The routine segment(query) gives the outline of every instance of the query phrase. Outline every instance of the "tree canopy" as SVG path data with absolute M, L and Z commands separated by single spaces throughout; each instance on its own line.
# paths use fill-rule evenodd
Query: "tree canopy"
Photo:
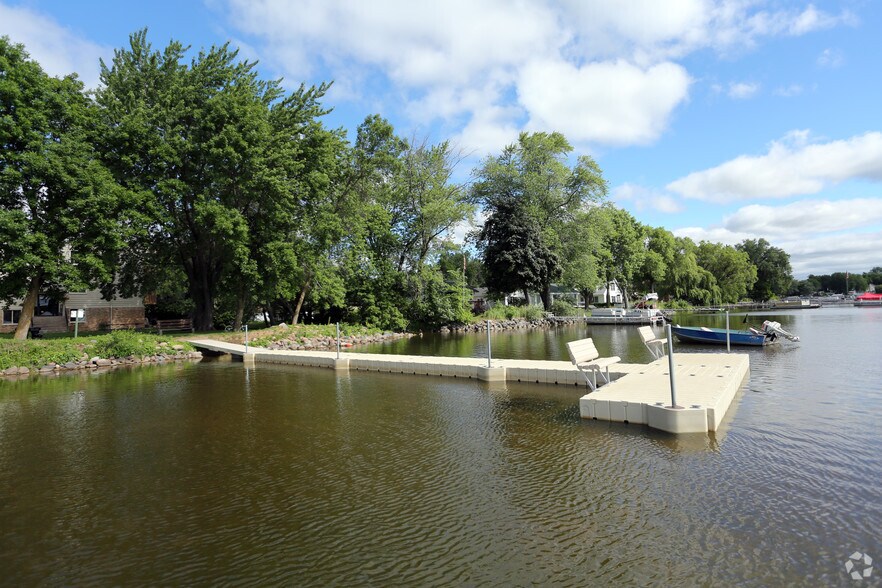
M 25 339 L 40 292 L 59 294 L 67 290 L 80 290 L 110 281 L 116 254 L 127 231 L 122 212 L 128 198 L 100 162 L 93 141 L 98 133 L 96 112 L 75 75 L 59 78 L 49 77 L 20 45 L 12 44 L 7 37 L 0 37 L 0 276 L 0 298 L 8 303 L 15 299 L 24 299 L 14 338 Z

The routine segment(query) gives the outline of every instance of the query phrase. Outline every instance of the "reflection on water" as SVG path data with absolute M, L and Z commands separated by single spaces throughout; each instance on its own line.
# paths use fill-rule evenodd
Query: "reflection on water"
M 580 420 L 577 405 L 580 389 L 528 384 L 491 385 L 462 380 L 259 365 L 251 370 L 229 361 L 0 383 L 0 568 L 4 584 L 164 584 L 223 583 L 318 585 L 725 585 L 848 584 L 842 562 L 856 549 L 882 558 L 880 402 L 882 309 L 820 309 L 773 316 L 803 339 L 800 344 L 750 350 L 752 373 L 725 435 L 670 436 L 638 426 Z M 584 327 L 493 336 L 493 356 L 566 359 L 566 340 L 594 336 L 602 353 L 613 353 L 628 361 L 649 361 L 632 327 Z M 481 336 L 421 339 L 395 343 L 397 352 L 480 355 Z M 684 317 L 713 327 L 715 317 Z

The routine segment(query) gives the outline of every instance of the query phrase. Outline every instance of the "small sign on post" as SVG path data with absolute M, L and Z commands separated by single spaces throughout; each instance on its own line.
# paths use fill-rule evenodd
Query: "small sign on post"
M 85 309 L 70 309 L 70 319 L 74 322 L 75 326 L 75 338 L 79 337 L 78 336 L 78 324 L 83 321 L 85 314 Z

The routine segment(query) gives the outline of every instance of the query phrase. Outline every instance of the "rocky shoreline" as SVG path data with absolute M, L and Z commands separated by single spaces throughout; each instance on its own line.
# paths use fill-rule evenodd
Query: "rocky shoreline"
M 336 350 L 336 338 L 329 336 L 316 336 L 312 337 L 298 336 L 292 339 L 280 339 L 267 344 L 264 348 L 272 350 Z M 354 346 L 412 337 L 415 333 L 403 333 L 385 332 L 380 334 L 372 335 L 341 336 L 341 348 L 350 348 Z
M 90 357 L 84 355 L 79 361 L 73 361 L 62 364 L 50 363 L 38 368 L 18 367 L 14 366 L 0 371 L 0 375 L 16 377 L 34 375 L 46 375 L 102 368 L 113 368 L 113 367 L 163 363 L 190 360 L 202 360 L 202 353 L 197 351 L 173 350 L 173 353 L 160 353 L 143 357 L 130 356 L 123 358 L 110 357 L 112 358 Z
M 160 344 L 161 351 L 155 354 L 142 357 L 130 356 L 121 358 L 113 357 L 108 358 L 83 356 L 78 360 L 61 364 L 49 363 L 38 368 L 13 366 L 0 371 L 0 376 L 11 377 L 22 377 L 32 375 L 47 375 L 103 368 L 151 364 L 202 359 L 202 353 L 198 351 L 187 351 L 177 344 L 165 350 L 166 345 Z M 489 321 L 491 331 L 542 329 L 582 323 L 585 319 L 573 317 L 549 317 L 535 320 L 520 319 L 494 320 Z M 268 343 L 264 348 L 272 350 L 336 350 L 336 338 L 331 336 L 297 336 L 289 339 L 281 339 Z M 419 333 L 405 333 L 385 332 L 381 334 L 345 336 L 341 337 L 341 348 L 346 348 L 413 337 Z M 445 326 L 435 332 L 443 334 L 458 333 L 481 333 L 486 331 L 487 325 L 485 321 L 475 323 Z
M 585 319 L 581 317 L 548 317 L 546 318 L 530 320 L 524 319 L 493 320 L 489 321 L 490 331 L 551 328 L 564 325 L 583 324 Z M 485 332 L 487 328 L 487 321 L 481 321 L 481 322 L 443 327 L 438 332 L 445 334 L 448 333 L 470 333 Z

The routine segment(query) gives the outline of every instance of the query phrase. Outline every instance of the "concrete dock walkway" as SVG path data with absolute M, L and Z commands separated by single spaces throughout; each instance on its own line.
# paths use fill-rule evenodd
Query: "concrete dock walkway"
M 693 354 L 677 353 L 675 357 L 675 376 L 679 409 L 670 409 L 670 388 L 667 356 L 647 364 L 618 363 L 609 368 L 612 382 L 580 398 L 580 413 L 583 418 L 643 424 L 674 433 L 715 431 L 749 371 L 749 356 L 741 354 Z M 432 356 L 416 356 L 346 352 L 324 351 L 269 350 L 213 340 L 196 338 L 188 340 L 197 348 L 240 356 L 245 364 L 270 363 L 330 368 L 338 370 L 356 370 L 434 376 L 468 378 L 491 382 L 519 382 L 552 384 L 588 388 L 583 375 L 568 361 L 493 359 L 489 367 L 486 359 L 476 358 Z

